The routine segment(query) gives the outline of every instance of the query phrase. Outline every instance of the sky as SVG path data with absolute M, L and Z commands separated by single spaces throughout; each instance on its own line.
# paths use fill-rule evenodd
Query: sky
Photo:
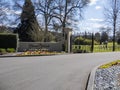
M 104 21 L 104 15 L 103 13 L 104 9 L 105 4 L 106 6 L 106 1 L 108 0 L 89 0 L 92 2 L 90 3 L 89 4 L 85 9 L 84 12 L 84 19 L 79 21 L 80 22 L 76 22 L 78 26 L 78 29 L 74 31 L 79 32 L 85 32 L 83 31 L 90 32 L 97 32 L 101 29 L 98 29 L 103 26 L 105 26 Z M 21 11 L 16 11 L 15 13 L 21 14 L 20 13 Z M 10 0 L 5 0 L 8 1 L 12 1 Z M 15 11 L 11 11 L 13 12 Z
M 90 0 L 91 2 L 85 10 L 84 13 L 84 18 L 81 22 L 80 20 L 79 23 L 80 30 L 78 31 L 83 32 L 81 31 L 92 32 L 98 32 L 100 27 L 105 26 L 104 19 L 104 7 L 106 4 L 107 0 Z

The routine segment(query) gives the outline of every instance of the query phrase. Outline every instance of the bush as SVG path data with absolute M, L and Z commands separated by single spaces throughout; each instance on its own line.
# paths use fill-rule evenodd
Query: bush
M 84 39 L 82 37 L 79 37 L 75 38 L 74 42 L 76 46 L 77 45 L 84 45 Z
M 15 52 L 15 49 L 13 48 L 7 48 L 7 52 L 11 53 Z
M 117 40 L 117 44 L 119 44 L 120 46 L 120 38 Z
M 2 48 L 0 48 L 0 54 L 3 55 L 1 54 L 6 54 L 6 52 L 7 54 L 6 49 Z
M 74 41 L 75 45 L 91 45 L 91 40 L 89 39 L 85 39 L 81 37 L 77 37 Z
M 4 49 L 10 48 L 14 48 L 16 51 L 18 39 L 16 34 L 0 34 L 0 48 L 6 48 Z
M 81 37 L 77 37 L 74 41 L 74 44 L 77 45 L 91 45 L 92 44 L 92 40 L 88 39 L 85 39 Z M 98 45 L 98 42 L 94 40 L 94 44 L 97 45 Z
M 91 45 L 91 40 L 87 39 L 84 40 L 84 45 Z

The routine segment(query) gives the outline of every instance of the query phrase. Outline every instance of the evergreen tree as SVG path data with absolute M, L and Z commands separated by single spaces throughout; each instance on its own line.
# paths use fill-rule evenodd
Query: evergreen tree
M 31 36 L 29 32 L 33 31 L 37 32 L 41 31 L 41 29 L 37 21 L 35 14 L 34 7 L 31 1 L 32 0 L 25 0 L 25 2 L 23 6 L 23 9 L 21 15 L 20 19 L 21 17 L 21 22 L 18 26 L 16 31 L 19 35 L 20 41 L 34 41 L 34 40 Z

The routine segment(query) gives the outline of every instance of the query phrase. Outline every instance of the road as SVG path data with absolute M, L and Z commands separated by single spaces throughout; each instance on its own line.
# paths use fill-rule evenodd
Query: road
M 102 63 L 118 59 L 120 59 L 120 52 L 116 52 L 111 53 L 101 53 L 81 54 L 77 54 L 59 55 L 54 56 L 28 57 L 14 57 L 0 58 L 0 90 L 85 90 L 85 86 L 87 81 L 88 76 L 91 70 L 96 66 Z

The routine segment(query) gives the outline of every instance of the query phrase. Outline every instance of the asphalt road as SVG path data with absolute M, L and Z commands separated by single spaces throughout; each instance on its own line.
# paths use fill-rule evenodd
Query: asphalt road
M 120 59 L 120 53 L 118 52 L 116 53 L 109 53 L 83 54 L 74 54 L 62 55 L 50 56 L 32 57 L 14 57 L 0 58 L 0 90 L 85 90 L 85 86 L 87 81 L 88 76 L 91 70 L 92 69 L 96 66 L 102 63 L 118 59 Z

